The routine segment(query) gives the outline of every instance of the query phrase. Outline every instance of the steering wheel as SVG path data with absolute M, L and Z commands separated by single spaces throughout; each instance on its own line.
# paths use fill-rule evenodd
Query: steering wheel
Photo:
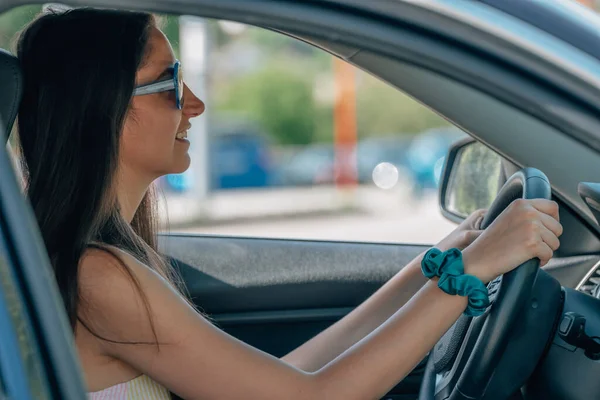
M 430 352 L 418 400 L 470 400 L 482 398 L 486 393 L 486 389 L 509 340 L 511 330 L 520 311 L 530 297 L 539 266 L 539 259 L 535 258 L 525 262 L 515 269 L 489 283 L 490 306 L 484 314 L 478 317 L 461 316 Z M 518 198 L 529 199 L 541 198 L 551 199 L 551 186 L 548 179 L 543 172 L 533 168 L 526 168 L 519 171 L 509 178 L 488 210 L 481 225 L 482 230 L 487 228 L 502 211 Z

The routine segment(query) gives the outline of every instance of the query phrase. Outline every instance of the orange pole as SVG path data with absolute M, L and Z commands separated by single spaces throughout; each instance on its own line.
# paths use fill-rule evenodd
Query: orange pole
M 334 58 L 334 65 L 335 87 L 336 93 L 334 111 L 334 135 L 335 161 L 334 172 L 336 185 L 341 186 L 355 186 L 357 182 L 357 172 L 356 159 L 354 150 L 357 142 L 356 94 L 355 71 L 354 67 L 341 59 Z

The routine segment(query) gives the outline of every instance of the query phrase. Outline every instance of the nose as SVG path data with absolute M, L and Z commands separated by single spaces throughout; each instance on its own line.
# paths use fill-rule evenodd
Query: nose
M 187 85 L 184 85 L 184 92 L 183 94 L 184 100 L 182 112 L 189 118 L 193 118 L 198 116 L 205 112 L 205 106 L 204 102 L 197 97 L 190 89 Z

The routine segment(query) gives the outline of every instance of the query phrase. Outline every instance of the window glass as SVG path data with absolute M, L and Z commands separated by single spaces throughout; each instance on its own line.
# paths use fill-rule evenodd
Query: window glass
M 346 241 L 434 243 L 456 226 L 442 217 L 438 205 L 438 184 L 449 145 L 466 135 L 425 107 L 389 85 L 311 45 L 275 32 L 227 21 L 182 18 L 170 22 L 180 27 L 173 32 L 180 58 L 184 64 L 188 85 L 207 105 L 206 114 L 191 121 L 193 125 L 187 136 L 191 144 L 192 167 L 184 174 L 166 176 L 158 181 L 164 197 L 162 212 L 171 232 L 180 232 L 223 235 Z

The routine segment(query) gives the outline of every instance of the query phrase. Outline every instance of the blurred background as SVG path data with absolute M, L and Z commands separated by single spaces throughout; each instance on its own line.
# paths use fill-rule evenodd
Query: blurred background
M 394 242 L 434 244 L 455 227 L 439 213 L 437 188 L 446 152 L 451 144 L 466 134 L 423 106 L 389 85 L 311 45 L 276 32 L 228 21 L 209 20 L 185 16 L 162 16 L 161 25 L 183 66 L 186 83 L 207 105 L 206 114 L 192 121 L 193 127 L 188 133 L 192 166 L 183 174 L 165 176 L 156 182 L 161 192 L 161 223 L 164 231 L 203 234 L 345 241 Z M 12 49 L 14 35 L 41 10 L 43 6 L 29 6 L 16 9 L 0 17 L 0 48 Z M 598 10 L 599 1 L 580 1 Z

